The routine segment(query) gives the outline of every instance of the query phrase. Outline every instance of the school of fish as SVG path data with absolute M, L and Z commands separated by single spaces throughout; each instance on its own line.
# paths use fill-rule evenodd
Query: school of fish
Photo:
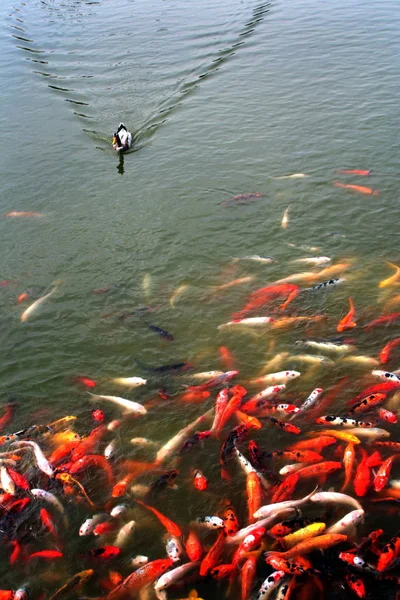
M 186 361 L 152 367 L 132 359 L 132 373 L 108 379 L 79 374 L 69 382 L 88 408 L 82 416 L 68 415 L 26 424 L 25 429 L 15 431 L 13 425 L 19 406 L 11 399 L 2 406 L 0 417 L 0 531 L 3 561 L 14 585 L 0 589 L 0 600 L 54 600 L 72 598 L 113 600 L 180 599 L 301 600 L 347 598 L 400 600 L 400 440 L 398 423 L 400 339 L 398 329 L 400 321 L 400 268 L 391 261 L 382 262 L 379 279 L 370 282 L 377 304 L 367 310 L 357 305 L 357 260 L 303 255 L 297 249 L 297 258 L 279 266 L 282 277 L 270 281 L 266 270 L 261 282 L 246 270 L 252 261 L 259 269 L 268 269 L 275 259 L 258 255 L 237 257 L 231 263 L 240 276 L 210 288 L 211 303 L 224 301 L 235 288 L 235 307 L 216 328 L 219 354 L 207 358 L 208 372 Z M 16 300 L 26 303 L 18 326 L 25 327 L 62 292 L 62 282 L 55 283 L 35 297 L 23 291 Z M 235 356 L 235 347 L 250 333 L 265 350 L 262 363 L 249 360 L 252 370 Z M 175 312 L 190 296 L 190 285 L 183 284 L 170 294 L 167 304 Z M 338 288 L 346 291 L 347 304 L 341 305 L 342 315 L 338 320 L 331 303 Z M 160 336 L 160 343 L 175 341 L 172 333 L 146 321 L 146 328 Z M 378 354 L 362 353 L 366 339 L 382 340 Z M 162 428 L 166 412 L 180 416 L 180 426 Z M 160 436 L 154 428 L 146 438 L 146 424 L 153 414 L 160 423 Z M 146 275 L 142 289 L 150 295 L 151 277 Z M 281 227 L 288 229 L 290 212 L 286 208 Z M 342 173 L 368 176 L 370 171 L 351 170 Z M 301 264 L 308 266 L 306 272 L 292 272 Z M 261 194 L 249 194 L 251 202 Z

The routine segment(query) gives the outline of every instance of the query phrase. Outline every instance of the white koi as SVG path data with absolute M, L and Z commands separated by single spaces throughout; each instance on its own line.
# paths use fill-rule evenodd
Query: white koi
M 250 380 L 250 384 L 260 384 L 258 383 L 267 384 L 284 384 L 287 382 L 300 376 L 301 374 L 300 372 L 292 370 L 288 370 L 286 371 L 282 371 L 274 373 L 270 373 L 266 375 Z
M 117 535 L 113 545 L 120 548 L 124 548 L 130 540 L 130 538 L 136 526 L 136 521 L 132 520 L 122 526 Z
M 123 398 L 115 396 L 101 395 L 92 394 L 91 392 L 86 392 L 94 399 L 100 399 L 104 400 L 109 401 L 123 408 L 127 411 L 136 414 L 145 415 L 147 412 L 146 408 L 142 405 L 136 402 Z
M 385 381 L 393 381 L 399 383 L 400 383 L 400 378 L 397 374 L 386 371 L 380 370 L 373 370 L 371 374 Z
M 175 303 L 178 299 L 189 287 L 189 285 L 185 284 L 183 284 L 176 289 L 171 296 L 169 300 L 169 303 L 172 308 L 175 308 Z
M 316 266 L 329 264 L 331 262 L 331 258 L 324 256 L 320 256 L 318 257 L 309 257 L 297 259 L 289 262 L 293 263 L 308 264 Z
M 290 206 L 288 206 L 284 212 L 281 223 L 282 228 L 285 229 L 287 228 L 289 221 L 289 212 Z
M 255 519 L 265 518 L 272 515 L 276 512 L 286 508 L 296 508 L 306 503 L 315 495 L 318 488 L 316 487 L 313 491 L 301 499 L 297 500 L 290 500 L 272 504 L 265 505 L 259 508 L 253 515 Z
M 357 510 L 362 510 L 361 504 L 354 498 L 348 495 L 342 493 L 336 492 L 318 492 L 311 497 L 311 502 L 326 503 L 332 503 L 353 506 Z
M 24 447 L 28 446 L 32 448 L 34 452 L 35 458 L 39 469 L 51 478 L 55 474 L 50 464 L 46 458 L 43 452 L 38 444 L 32 441 L 23 440 L 25 441 L 19 441 L 12 444 L 13 445 L 24 448 Z
M 192 570 L 196 568 L 200 565 L 200 561 L 194 561 L 179 566 L 174 569 L 163 574 L 157 581 L 154 587 L 155 591 L 160 591 L 165 589 L 171 585 L 176 581 L 180 579 L 185 575 Z
M 36 309 L 40 307 L 43 302 L 55 293 L 58 288 L 58 286 L 56 286 L 53 288 L 46 294 L 35 301 L 22 313 L 21 318 L 20 317 L 21 322 L 25 322 L 36 310 Z
M 205 517 L 200 517 L 196 519 L 195 523 L 198 525 L 205 527 L 209 529 L 217 529 L 222 528 L 224 527 L 224 523 L 223 519 L 217 516 L 203 516 Z
M 130 562 L 131 566 L 134 568 L 138 568 L 148 563 L 149 559 L 147 556 L 141 555 L 137 555 L 131 559 Z
M 117 378 L 114 378 L 111 380 L 114 384 L 122 386 L 129 388 L 135 388 L 146 384 L 147 380 L 140 377 L 128 377 L 126 378 L 121 377 Z
M 168 459 L 179 450 L 188 437 L 193 434 L 200 424 L 204 424 L 212 414 L 214 409 L 211 409 L 199 417 L 194 421 L 182 429 L 165 444 L 160 449 L 157 453 L 155 461 L 155 465 L 160 465 Z
M 1 465 L 0 470 L 0 483 L 1 487 L 5 492 L 13 495 L 15 492 L 16 488 L 15 484 L 13 480 L 9 474 L 6 467 Z
M 283 571 L 275 571 L 266 578 L 261 586 L 259 591 L 256 596 L 256 600 L 267 600 L 271 595 L 273 591 L 286 576 L 286 573 Z
M 258 327 L 266 325 L 274 321 L 274 318 L 265 316 L 266 317 L 254 317 L 239 319 L 222 324 L 218 326 L 218 329 L 221 330 L 225 328 L 236 326 L 245 326 Z
M 325 532 L 327 534 L 348 534 L 352 532 L 354 528 L 362 522 L 364 518 L 364 510 L 360 509 L 356 509 L 347 514 L 338 521 L 329 527 Z

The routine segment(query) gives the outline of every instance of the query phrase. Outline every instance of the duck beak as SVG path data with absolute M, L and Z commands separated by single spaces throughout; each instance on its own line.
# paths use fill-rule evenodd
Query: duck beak
M 112 140 L 112 144 L 116 144 L 117 143 L 117 139 L 116 136 L 113 136 Z

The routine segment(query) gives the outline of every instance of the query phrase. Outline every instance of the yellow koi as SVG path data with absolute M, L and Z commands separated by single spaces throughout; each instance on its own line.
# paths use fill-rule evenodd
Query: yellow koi
M 318 522 L 317 523 L 313 523 L 305 527 L 283 537 L 281 541 L 285 549 L 289 549 L 299 543 L 310 538 L 314 537 L 323 533 L 326 527 L 326 523 Z
M 324 435 L 331 436 L 348 443 L 360 444 L 361 440 L 354 435 L 344 431 L 341 431 L 326 429 L 321 431 L 315 431 L 309 432 L 309 435 Z
M 380 288 L 386 287 L 395 284 L 398 280 L 400 276 L 400 267 L 399 267 L 394 264 L 390 262 L 386 261 L 386 265 L 387 264 L 395 269 L 395 274 L 390 277 L 386 279 L 381 281 L 378 286 Z

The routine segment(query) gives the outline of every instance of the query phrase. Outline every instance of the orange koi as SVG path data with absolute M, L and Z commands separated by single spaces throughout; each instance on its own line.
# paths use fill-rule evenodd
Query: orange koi
M 91 433 L 79 443 L 79 445 L 73 450 L 71 458 L 74 462 L 77 461 L 86 455 L 94 454 L 95 449 L 104 436 L 106 435 L 108 430 L 106 425 L 100 425 L 91 431 Z
M 282 458 L 286 460 L 302 463 L 317 463 L 323 460 L 323 456 L 311 450 L 288 450 L 286 451 L 276 451 L 266 454 L 264 458 Z
M 382 364 L 384 364 L 388 362 L 390 357 L 390 354 L 393 349 L 394 348 L 400 344 L 400 337 L 399 337 L 392 340 L 385 345 L 382 349 L 379 356 L 379 359 Z
M 128 597 L 133 597 L 146 585 L 150 584 L 163 574 L 165 571 L 173 565 L 173 560 L 169 558 L 167 559 L 158 559 L 150 562 L 144 565 L 132 573 L 126 578 L 103 599 L 106 600 L 124 600 Z
M 74 475 L 82 471 L 86 471 L 92 469 L 101 470 L 107 478 L 107 482 L 111 488 L 113 484 L 114 479 L 111 467 L 109 463 L 103 455 L 90 454 L 85 456 L 76 461 L 69 470 L 70 474 Z
M 282 297 L 286 297 L 285 302 L 280 307 L 282 311 L 291 302 L 296 298 L 300 290 L 298 285 L 287 283 L 282 283 L 280 284 L 272 285 L 261 288 L 251 294 L 247 303 L 242 310 L 232 315 L 232 319 L 242 319 L 249 313 L 264 306 L 277 299 Z
M 281 318 L 276 320 L 271 324 L 272 328 L 280 329 L 301 323 L 306 322 L 317 322 L 327 318 L 321 315 L 315 316 L 308 316 L 286 317 Z
M 224 427 L 241 406 L 242 397 L 239 393 L 239 395 L 234 395 L 229 401 L 224 411 L 221 416 L 220 421 L 218 425 L 218 429 L 216 431 L 216 435 L 217 437 Z
M 229 504 L 224 511 L 223 515 L 224 529 L 226 536 L 230 536 L 236 533 L 239 529 L 239 522 L 236 513 L 231 505 Z
M 324 461 L 319 463 L 310 465 L 301 469 L 296 472 L 299 478 L 305 478 L 325 476 L 334 472 L 342 467 L 342 463 L 337 461 Z
M 367 331 L 376 326 L 382 325 L 386 326 L 396 321 L 400 318 L 400 312 L 396 312 L 394 313 L 390 313 L 377 318 L 372 321 L 363 327 Z
M 262 428 L 262 424 L 256 417 L 248 415 L 247 414 L 242 412 L 243 411 L 236 410 L 235 416 L 237 417 L 239 423 L 245 424 L 248 429 L 260 429 Z
M 260 480 L 256 472 L 252 471 L 247 474 L 246 483 L 247 500 L 248 510 L 248 524 L 253 524 L 256 520 L 253 515 L 259 509 L 262 504 L 263 493 L 262 490 Z
M 63 556 L 64 555 L 60 552 L 55 550 L 43 550 L 31 554 L 28 556 L 28 560 L 30 560 L 36 558 L 41 558 L 49 560 L 53 560 L 57 558 L 62 558 Z
M 295 450 L 312 449 L 319 453 L 323 448 L 336 443 L 335 437 L 328 435 L 321 435 L 310 439 L 302 440 L 293 444 L 288 447 L 288 450 Z
M 352 572 L 353 573 L 346 573 L 345 578 L 346 582 L 349 587 L 358 597 L 362 599 L 366 598 L 366 591 L 365 586 L 362 580 L 359 576 Z
M 355 414 L 369 410 L 374 407 L 382 403 L 386 398 L 387 393 L 375 393 L 367 396 L 362 400 L 353 405 L 349 412 L 351 414 Z
M 142 506 L 147 509 L 151 511 L 160 521 L 167 531 L 169 533 L 175 537 L 180 537 L 182 534 L 181 529 L 175 523 L 153 507 L 152 507 L 137 499 L 135 501 Z
M 203 546 L 199 537 L 197 533 L 194 529 L 190 529 L 188 536 L 186 540 L 185 547 L 186 553 L 191 561 L 194 562 L 200 560 L 204 554 Z
M 208 482 L 206 478 L 203 473 L 199 470 L 195 470 L 193 474 L 193 481 L 194 485 L 197 490 L 202 491 L 206 490 L 208 486 Z
M 353 443 L 349 443 L 346 447 L 344 451 L 343 460 L 343 464 L 345 471 L 345 479 L 341 491 L 342 493 L 346 489 L 350 482 L 352 476 L 355 459 L 355 451 Z
M 270 552 L 269 555 L 278 556 L 278 557 L 287 559 L 296 556 L 312 552 L 317 549 L 322 550 L 332 547 L 332 546 L 346 541 L 348 536 L 341 534 L 324 534 L 314 538 L 308 539 L 294 546 L 286 552 Z
M 345 170 L 339 170 L 338 173 L 343 174 L 355 175 L 364 176 L 368 176 L 371 174 L 371 170 L 353 169 L 349 169 Z
M 231 353 L 226 346 L 222 346 L 219 348 L 219 352 L 221 360 L 224 364 L 228 370 L 232 371 L 235 370 L 235 362 L 233 357 Z
M 201 562 L 199 573 L 201 577 L 205 576 L 220 562 L 225 546 L 226 535 L 224 529 L 222 529 L 219 534 L 215 542 Z
M 14 408 L 13 404 L 9 404 L 5 407 L 5 411 L 4 413 L 0 419 L 0 431 L 2 431 L 12 420 L 14 413 Z
M 338 332 L 342 332 L 346 329 L 348 329 L 356 327 L 356 322 L 353 321 L 355 314 L 355 309 L 353 301 L 351 297 L 349 297 L 350 310 L 349 311 L 339 322 L 337 329 Z
M 299 477 L 297 473 L 293 473 L 288 476 L 285 479 L 277 488 L 274 493 L 271 499 L 271 503 L 273 504 L 284 501 L 290 498 L 299 480 Z
M 395 454 L 386 459 L 381 465 L 375 477 L 373 482 L 375 491 L 378 492 L 382 491 L 387 484 L 388 483 L 392 467 L 395 459 L 399 456 Z
M 367 465 L 368 456 L 364 450 L 361 449 L 362 459 L 358 466 L 356 470 L 354 481 L 354 488 L 357 496 L 362 497 L 366 494 L 370 486 L 371 482 L 371 475 L 369 467 Z
M 202 402 L 211 396 L 209 391 L 187 391 L 181 396 L 181 400 L 184 402 L 191 403 Z
M 379 557 L 378 562 L 376 568 L 379 571 L 383 571 L 388 569 L 395 564 L 396 561 L 400 554 L 400 535 L 391 539 L 387 545 L 383 549 Z
M 333 184 L 334 186 L 343 188 L 347 189 L 363 194 L 368 195 L 372 195 L 376 196 L 380 194 L 379 193 L 378 191 L 368 187 L 350 184 L 345 184 L 338 182 L 334 182 Z
M 248 600 L 250 597 L 256 573 L 257 562 L 257 558 L 254 556 L 249 556 L 243 565 L 241 572 L 241 600 Z

